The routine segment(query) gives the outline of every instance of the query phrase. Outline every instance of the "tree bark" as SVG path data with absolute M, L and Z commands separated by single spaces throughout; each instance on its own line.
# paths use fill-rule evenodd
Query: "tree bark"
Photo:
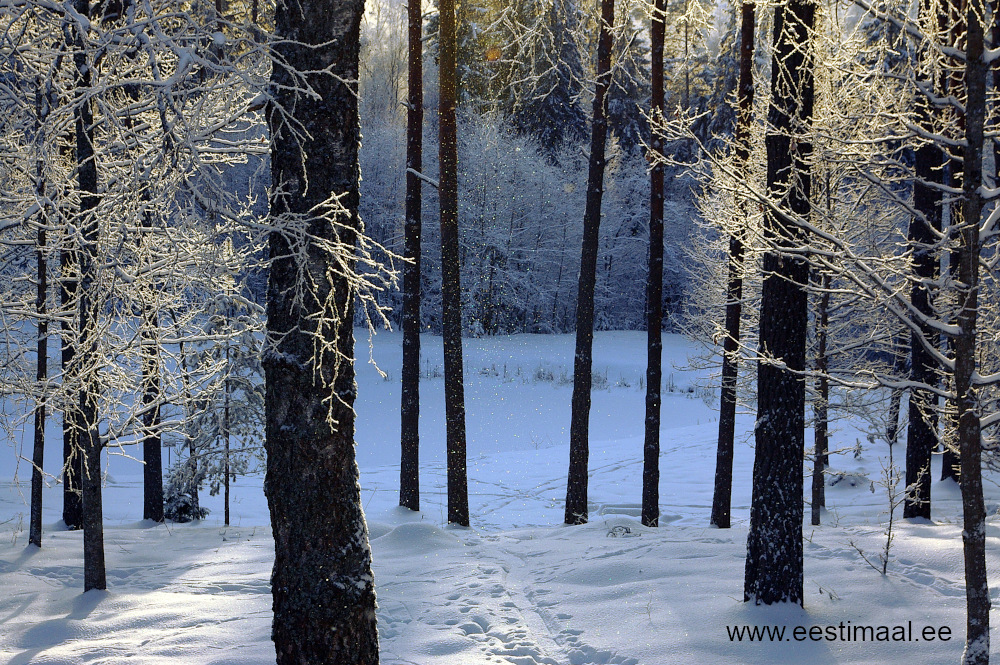
M 422 90 L 422 19 L 420 0 L 408 0 L 407 10 L 408 26 L 407 172 L 406 177 L 404 244 L 404 257 L 409 262 L 404 264 L 403 273 L 401 403 L 401 439 L 400 506 L 419 511 L 419 390 L 421 263 L 421 180 L 417 174 L 422 172 L 423 95 Z
M 588 490 L 589 422 L 592 381 L 592 356 L 594 317 L 594 297 L 604 174 L 606 162 L 607 123 L 605 101 L 611 77 L 610 72 L 614 17 L 614 0 L 601 0 L 601 27 L 598 43 L 597 66 L 590 155 L 577 305 L 573 392 L 571 400 L 570 457 L 564 520 L 566 524 L 585 524 L 588 520 Z
M 466 458 L 466 440 L 462 340 L 462 320 L 458 218 L 457 156 L 457 135 L 456 114 L 458 83 L 456 56 L 457 44 L 454 0 L 440 0 L 439 135 L 439 191 L 442 256 L 442 291 L 447 464 L 448 488 L 448 522 L 466 526 L 470 523 L 468 501 Z
M 60 368 L 62 379 L 63 491 L 63 521 L 68 530 L 76 530 L 82 527 L 82 497 L 80 487 L 83 465 L 78 446 L 77 411 L 73 391 L 77 381 L 75 377 L 77 369 L 74 359 L 76 350 L 74 327 L 72 322 L 78 290 L 79 253 L 75 238 L 67 237 L 62 241 L 69 246 L 60 249 L 60 303 L 62 318 L 60 325 Z
M 910 296 L 913 308 L 928 318 L 935 317 L 930 287 L 939 277 L 939 259 L 933 248 L 941 228 L 942 192 L 929 183 L 940 182 L 943 176 L 944 156 L 940 148 L 932 144 L 925 144 L 916 150 L 914 190 L 914 207 L 919 214 L 911 218 L 907 239 L 913 248 L 913 266 L 914 279 Z M 904 500 L 904 518 L 931 518 L 931 456 L 938 443 L 936 397 L 933 392 L 919 388 L 912 388 L 909 399 L 905 477 L 907 491 Z M 934 387 L 938 383 L 936 363 L 924 344 L 937 345 L 938 334 L 928 325 L 918 322 L 919 332 L 911 332 L 910 345 L 911 362 L 910 379 L 916 384 Z M 931 111 L 925 106 L 925 111 L 928 115 Z
M 973 380 L 977 370 L 977 338 L 980 244 L 980 224 L 983 210 L 982 181 L 987 66 L 984 60 L 984 30 L 985 10 L 983 0 L 968 0 L 967 16 L 965 78 L 966 99 L 962 218 L 958 271 L 959 332 L 955 340 L 955 396 L 961 469 L 960 482 L 963 510 L 963 539 L 967 608 L 967 633 L 962 665 L 986 665 L 989 661 L 989 612 L 991 604 L 986 565 L 986 526 L 982 479 L 980 406 Z
M 662 315 L 664 171 L 664 165 L 658 160 L 662 155 L 662 136 L 656 127 L 656 120 L 662 116 L 664 97 L 664 68 L 663 59 L 666 0 L 655 0 L 651 29 L 651 135 L 650 148 L 654 162 L 650 174 L 650 207 L 647 299 L 647 347 L 648 353 L 646 379 L 644 457 L 641 521 L 646 526 L 657 527 L 659 515 L 659 469 L 662 360 Z
M 278 665 L 375 665 L 379 661 L 375 611 L 375 590 L 367 528 L 364 520 L 354 446 L 354 403 L 356 395 L 352 319 L 355 290 L 341 271 L 332 270 L 332 260 L 344 261 L 346 269 L 353 270 L 353 258 L 331 255 L 353 247 L 360 227 L 358 154 L 360 135 L 357 95 L 358 63 L 364 0 L 317 0 L 308 4 L 279 3 L 275 10 L 276 56 L 271 89 L 274 96 L 267 113 L 272 142 L 271 233 L 269 239 L 268 348 L 264 356 L 267 466 L 265 483 L 275 544 L 275 562 L 271 580 L 274 616 L 272 631 Z M 301 93 L 306 84 L 314 94 Z
M 767 144 L 767 182 L 769 194 L 780 202 L 777 208 L 766 211 L 764 232 L 770 246 L 763 259 L 764 276 L 760 318 L 760 352 L 784 364 L 785 368 L 764 360 L 758 366 L 758 412 L 750 526 L 747 543 L 744 599 L 758 604 L 803 603 L 802 521 L 805 384 L 794 372 L 805 370 L 808 265 L 802 258 L 786 253 L 801 245 L 801 233 L 789 217 L 808 217 L 810 206 L 810 164 L 812 148 L 810 140 L 814 88 L 810 39 L 816 7 L 811 0 L 788 0 L 776 9 L 771 91 Z
M 813 406 L 814 418 L 814 462 L 811 492 L 811 524 L 815 526 L 821 524 L 821 513 L 825 506 L 825 470 L 828 466 L 829 362 L 827 355 L 831 278 L 829 274 L 824 274 L 821 279 L 821 292 L 816 325 L 817 351 L 816 355 L 817 385 L 817 396 Z
M 710 523 L 720 528 L 731 528 L 731 503 L 736 411 L 736 395 L 738 368 L 738 354 L 742 308 L 744 245 L 742 224 L 738 219 L 739 229 L 730 237 L 724 346 L 720 401 L 719 429 L 713 503 Z M 741 25 L 740 68 L 738 87 L 738 112 L 735 133 L 735 153 L 740 171 L 745 172 L 750 153 L 750 131 L 752 120 L 754 90 L 753 77 L 753 61 L 755 41 L 755 5 L 751 2 L 743 2 L 741 8 Z M 740 213 L 743 207 L 749 204 L 742 202 Z
M 143 478 L 144 496 L 143 519 L 159 522 L 164 521 L 164 501 L 163 488 L 160 398 L 161 391 L 160 378 L 161 367 L 160 360 L 160 349 L 157 333 L 159 326 L 159 314 L 153 289 L 147 288 L 142 304 L 142 318 L 141 341 L 142 353 L 141 364 L 142 368 L 143 448 Z M 144 228 L 148 230 L 151 224 L 149 213 L 145 213 L 143 223 Z

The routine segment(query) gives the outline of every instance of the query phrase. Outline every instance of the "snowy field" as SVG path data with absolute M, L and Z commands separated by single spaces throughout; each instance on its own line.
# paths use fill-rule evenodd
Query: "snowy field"
M 573 336 L 531 336 L 467 340 L 465 349 L 472 529 L 448 527 L 445 522 L 444 420 L 441 339 L 424 337 L 421 419 L 421 514 L 398 509 L 400 335 L 380 332 L 373 353 L 388 376 L 382 379 L 370 365 L 359 365 L 358 456 L 377 579 L 382 662 L 386 665 L 513 665 L 838 663 L 903 664 L 958 663 L 965 632 L 959 493 L 954 483 L 933 484 L 934 523 L 900 521 L 885 578 L 864 562 L 855 545 L 874 559 L 885 542 L 887 499 L 879 483 L 888 448 L 884 442 L 869 443 L 859 423 L 834 422 L 832 469 L 824 526 L 805 528 L 805 607 L 758 608 L 741 603 L 752 464 L 751 415 L 739 418 L 733 501 L 734 529 L 708 527 L 715 462 L 718 398 L 700 387 L 700 373 L 682 369 L 695 347 L 677 336 L 664 335 L 665 387 L 661 441 L 661 528 L 644 528 L 639 524 L 646 333 L 613 332 L 596 334 L 595 371 L 605 376 L 594 392 L 591 432 L 590 524 L 578 527 L 561 526 L 567 464 Z M 0 663 L 86 663 L 258 665 L 275 661 L 269 635 L 272 543 L 260 478 L 241 478 L 234 487 L 232 527 L 223 528 L 221 497 L 202 496 L 211 513 L 203 523 L 156 525 L 141 521 L 141 465 L 114 454 L 108 462 L 105 496 L 105 536 L 109 591 L 82 594 L 82 533 L 61 530 L 61 487 L 51 483 L 45 496 L 44 549 L 27 547 L 29 465 L 16 462 L 20 441 L 6 441 L 0 452 Z M 993 476 L 986 477 L 990 579 L 997 580 L 1000 492 Z M 782 641 L 732 641 L 729 634 L 746 626 L 785 628 Z M 57 421 L 50 428 L 47 468 L 56 470 L 61 449 Z M 896 641 L 874 640 L 858 628 L 883 626 Z M 363 336 L 357 347 L 362 360 L 368 356 Z M 1000 624 L 995 593 L 992 625 Z

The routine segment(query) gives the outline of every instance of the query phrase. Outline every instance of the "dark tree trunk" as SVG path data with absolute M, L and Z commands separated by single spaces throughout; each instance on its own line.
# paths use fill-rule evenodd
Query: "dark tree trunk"
M 37 270 L 36 297 L 37 331 L 36 372 L 37 396 L 35 402 L 33 430 L 34 434 L 32 462 L 32 473 L 30 505 L 29 542 L 41 548 L 42 536 L 42 502 L 45 424 L 46 414 L 45 402 L 47 393 L 47 363 L 48 323 L 46 319 L 47 272 L 46 247 L 46 231 L 42 225 L 37 232 L 36 251 Z M 40 194 L 44 195 L 44 186 L 39 179 Z
M 942 191 L 927 183 L 940 182 L 943 176 L 944 158 L 942 150 L 933 144 L 927 144 L 916 150 L 914 190 L 914 207 L 919 214 L 911 218 L 908 239 L 913 249 L 913 272 L 915 277 L 910 296 L 914 309 L 929 318 L 934 316 L 930 285 L 938 279 L 939 271 L 938 255 L 933 248 L 941 228 Z M 932 454 L 938 443 L 936 397 L 930 390 L 914 388 L 910 391 L 908 416 L 905 481 L 908 489 L 904 501 L 904 518 L 931 518 L 931 474 L 930 469 Z M 936 363 L 924 344 L 936 345 L 938 336 L 930 326 L 919 323 L 920 332 L 912 332 L 910 342 L 911 365 L 910 378 L 913 383 L 933 387 L 938 383 Z
M 650 207 L 647 297 L 647 342 L 648 354 L 646 378 L 644 460 L 641 520 L 645 526 L 658 527 L 659 509 L 659 473 L 662 354 L 663 213 L 664 201 L 664 165 L 658 160 L 662 153 L 662 136 L 656 125 L 656 120 L 662 116 L 664 97 L 664 73 L 663 58 L 666 0 L 655 0 L 651 29 L 651 132 L 650 150 L 654 153 L 651 157 L 654 161 L 650 176 Z
M 718 443 L 711 523 L 720 528 L 731 528 L 731 502 L 736 410 L 736 396 L 738 365 L 738 353 L 742 307 L 744 247 L 742 226 L 730 237 L 724 348 L 721 387 Z M 751 2 L 743 2 L 741 8 L 740 70 L 738 88 L 738 113 L 735 131 L 735 150 L 739 170 L 744 171 L 749 157 L 754 89 L 753 80 L 753 61 L 755 41 L 755 5 Z
M 78 315 L 74 363 L 77 367 L 73 377 L 78 381 L 76 424 L 79 450 L 83 464 L 81 476 L 84 565 L 84 590 L 106 589 L 101 476 L 101 444 L 98 419 L 99 389 L 96 365 L 99 339 L 97 329 L 98 305 L 96 297 L 97 248 L 99 231 L 96 209 L 99 202 L 97 168 L 94 151 L 94 124 L 90 98 L 86 93 L 91 86 L 92 72 L 86 49 L 88 38 L 79 24 L 75 25 L 74 62 L 76 70 L 76 87 L 82 93 L 74 111 L 75 121 L 77 178 L 80 191 L 80 205 L 77 226 L 80 230 L 79 273 L 76 302 Z M 91 16 L 89 0 L 75 0 L 74 9 L 83 17 Z
M 271 581 L 274 613 L 272 635 L 279 665 L 376 665 L 378 661 L 374 584 L 368 534 L 363 514 L 354 446 L 354 404 L 356 393 L 352 321 L 354 290 L 342 274 L 330 268 L 334 257 L 327 242 L 353 246 L 360 225 L 358 152 L 360 136 L 357 95 L 358 61 L 364 0 L 317 0 L 309 4 L 279 3 L 275 12 L 276 56 L 272 77 L 273 104 L 267 112 L 272 143 L 272 231 L 268 242 L 271 264 L 268 288 L 268 349 L 264 355 L 267 465 L 265 483 L 275 544 L 275 562 Z M 316 95 L 297 94 L 307 84 Z M 305 82 L 295 79 L 290 69 L 300 73 Z
M 155 294 L 148 290 L 142 304 L 142 328 L 141 333 L 142 365 L 143 453 L 144 503 L 143 518 L 159 522 L 164 521 L 164 509 L 160 402 L 160 348 L 156 333 L 159 328 L 159 315 L 155 301 Z M 148 229 L 151 224 L 147 213 L 144 217 L 144 227 Z
M 945 183 L 945 153 L 940 147 L 932 143 L 926 143 L 915 150 L 915 177 L 913 187 L 913 204 L 917 214 L 911 217 L 907 239 L 912 249 L 912 269 L 914 277 L 910 297 L 913 307 L 925 317 L 934 317 L 932 285 L 938 280 L 940 257 L 934 248 L 942 227 L 943 195 L 939 185 Z M 904 518 L 931 518 L 931 459 L 938 442 L 937 396 L 929 390 L 912 388 L 909 397 L 905 480 L 908 490 L 904 499 Z M 938 383 L 937 365 L 927 347 L 937 347 L 939 336 L 931 327 L 918 321 L 919 332 L 911 331 L 910 346 L 911 365 L 910 378 L 914 383 L 934 388 Z M 933 102 L 924 96 L 917 99 L 921 125 L 928 131 L 935 131 Z M 940 10 L 928 0 L 922 0 L 920 11 L 929 16 Z M 947 84 L 947 80 L 931 80 L 921 77 L 920 81 L 929 85 L 936 95 L 940 85 Z
M 969 0 L 967 12 L 966 51 L 965 67 L 966 109 L 962 220 L 958 268 L 958 324 L 959 332 L 955 340 L 955 397 L 961 465 L 960 483 L 963 508 L 963 542 L 967 606 L 967 633 L 962 665 L 986 665 L 989 661 L 989 613 L 991 604 L 986 565 L 986 526 L 982 479 L 980 406 L 973 380 L 977 370 L 977 333 L 980 245 L 980 225 L 984 201 L 981 194 L 986 96 L 987 65 L 984 61 L 984 44 L 983 23 L 985 16 L 983 0 Z
M 578 288 L 573 390 L 571 404 L 570 457 L 564 520 L 566 524 L 582 524 L 588 522 L 588 489 L 589 423 L 592 381 L 592 356 L 594 317 L 594 297 L 604 173 L 606 162 L 605 154 L 607 134 L 605 99 L 609 85 L 614 17 L 614 0 L 601 0 L 601 28 L 598 42 L 596 86 L 593 108 L 592 134 L 579 280 Z
M 440 174 L 439 191 L 442 256 L 442 291 L 447 463 L 448 485 L 448 522 L 469 526 L 469 515 L 466 458 L 466 439 L 462 347 L 461 294 L 458 222 L 457 143 L 456 109 L 458 84 L 456 56 L 457 46 L 454 0 L 440 0 L 439 137 L 439 162 Z
M 401 439 L 400 506 L 419 511 L 419 373 L 420 351 L 421 247 L 421 180 L 417 174 L 422 173 L 422 130 L 423 124 L 422 61 L 422 22 L 421 3 L 414 0 L 407 2 L 408 30 L 407 162 L 404 240 L 404 256 L 409 262 L 404 265 L 403 283 L 401 401 Z
M 792 372 L 805 370 L 808 266 L 804 260 L 781 252 L 801 245 L 801 233 L 785 215 L 808 218 L 810 207 L 810 133 L 814 90 L 810 39 L 816 6 L 809 0 L 789 0 L 776 9 L 769 126 L 767 138 L 767 182 L 769 194 L 780 201 L 777 209 L 766 212 L 764 233 L 772 248 L 764 255 L 760 331 L 761 352 L 785 364 L 790 372 L 769 362 L 758 363 L 758 413 L 750 528 L 748 533 L 744 599 L 756 603 L 803 602 L 802 518 L 805 387 L 802 377 Z
M 230 376 L 231 370 L 230 343 L 227 338 L 225 351 L 226 367 L 226 377 L 224 381 L 224 402 L 223 425 L 224 459 L 224 526 L 230 526 L 230 471 L 231 429 L 230 414 L 231 391 Z M 227 309 L 227 322 L 231 322 L 233 318 L 232 309 Z
M 63 522 L 69 530 L 82 528 L 82 497 L 80 487 L 83 465 L 78 445 L 77 414 L 74 391 L 77 369 L 74 361 L 76 345 L 74 329 L 72 321 L 75 308 L 78 289 L 79 252 L 75 246 L 76 238 L 68 237 L 62 241 L 70 247 L 64 247 L 60 252 L 60 302 L 62 318 L 60 325 L 60 366 L 63 388 L 62 400 L 63 468 Z
M 825 505 L 825 470 L 828 465 L 828 445 L 829 363 L 827 355 L 831 278 L 829 274 L 823 274 L 820 285 L 822 290 L 816 319 L 816 336 L 817 340 L 816 369 L 818 374 L 816 399 L 813 406 L 814 420 L 814 461 L 811 492 L 811 525 L 821 524 L 821 512 Z
M 32 474 L 30 497 L 29 542 L 41 548 L 42 540 L 42 503 L 44 451 L 44 440 L 45 436 L 48 362 L 48 338 L 47 299 L 48 283 L 46 221 L 43 209 L 36 239 L 36 311 L 37 321 L 36 374 L 37 396 L 35 400 L 33 431 Z M 40 79 L 36 81 L 36 106 L 38 154 L 36 160 L 36 192 L 39 200 L 44 200 L 46 189 L 45 161 L 42 157 L 44 149 L 44 126 L 49 113 L 49 93 Z

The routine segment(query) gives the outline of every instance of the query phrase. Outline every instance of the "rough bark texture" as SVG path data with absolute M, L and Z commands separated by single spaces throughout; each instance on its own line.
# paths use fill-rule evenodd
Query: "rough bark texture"
M 765 233 L 774 248 L 765 254 L 760 322 L 760 343 L 762 352 L 783 363 L 789 370 L 802 371 L 805 367 L 808 268 L 805 262 L 781 251 L 799 245 L 799 232 L 785 217 L 785 212 L 798 216 L 808 216 L 810 205 L 810 161 L 812 149 L 808 139 L 813 107 L 813 80 L 810 38 L 816 8 L 812 1 L 790 0 L 776 9 L 769 122 L 770 132 L 766 138 L 768 192 L 780 202 L 777 210 L 769 210 L 765 216 Z M 750 528 L 748 535 L 744 599 L 756 603 L 803 602 L 802 520 L 805 386 L 802 378 L 770 362 L 760 362 L 758 370 L 758 417 L 755 429 L 756 446 Z
M 830 299 L 830 274 L 823 274 L 821 281 L 822 294 L 820 298 L 816 320 L 816 337 L 817 341 L 816 368 L 819 375 L 816 386 L 817 396 L 813 406 L 814 418 L 814 461 L 811 492 L 811 525 L 821 524 L 821 513 L 825 505 L 825 470 L 828 465 L 828 440 L 829 366 L 827 351 Z
M 986 528 L 982 478 L 980 406 L 973 381 L 977 368 L 977 337 L 979 265 L 981 251 L 979 226 L 983 212 L 982 181 L 987 66 L 984 60 L 983 0 L 969 0 L 967 14 L 967 40 L 965 69 L 966 113 L 962 216 L 961 240 L 959 250 L 958 335 L 955 339 L 955 394 L 961 466 L 960 484 L 963 508 L 963 542 L 967 606 L 967 632 L 962 665 L 986 665 L 989 661 L 989 613 L 991 604 L 986 565 Z
M 736 396 L 739 340 L 742 306 L 744 247 L 742 227 L 730 237 L 724 348 L 721 387 L 719 429 L 711 524 L 721 528 L 731 528 L 731 500 L 736 411 Z M 755 8 L 753 2 L 743 2 L 741 9 L 741 25 L 740 68 L 738 88 L 738 112 L 735 133 L 735 153 L 740 169 L 744 169 L 749 157 L 754 89 L 753 82 L 753 62 L 755 39 Z
M 469 515 L 466 458 L 466 436 L 463 374 L 459 235 L 458 229 L 457 142 L 456 108 L 458 87 L 457 72 L 457 42 L 454 0 L 440 0 L 439 135 L 439 191 L 442 256 L 442 321 L 443 327 L 448 499 L 448 522 L 469 526 Z
M 573 391 L 571 401 L 570 456 L 564 520 L 566 524 L 584 524 L 588 519 L 589 418 L 591 402 L 593 329 L 594 323 L 594 296 L 604 173 L 606 164 L 607 125 L 605 99 L 609 85 L 614 16 L 614 0 L 601 0 L 601 28 L 598 44 L 596 82 L 586 203 L 583 227 L 581 263 L 578 287 Z
M 641 519 L 645 526 L 658 526 L 659 510 L 659 469 L 662 360 L 662 315 L 664 168 L 663 163 L 655 162 L 650 174 L 650 209 L 647 296 L 647 340 L 648 354 L 646 378 L 644 459 Z M 655 118 L 662 113 L 664 97 L 664 73 L 663 58 L 666 0 L 655 0 L 651 29 L 651 117 Z M 663 138 L 652 122 L 650 148 L 654 152 L 653 159 L 661 154 Z
M 319 242 L 338 240 L 351 248 L 361 223 L 357 213 L 359 197 L 357 76 L 363 0 L 317 0 L 308 4 L 278 3 L 275 16 L 277 63 L 272 74 L 273 102 L 267 113 L 272 139 L 272 231 L 269 241 L 271 265 L 268 287 L 268 349 L 264 357 L 267 467 L 265 481 L 275 545 L 275 562 L 271 580 L 274 616 L 272 634 L 279 665 L 377 664 L 378 660 L 374 584 L 367 528 L 364 519 L 354 447 L 355 374 L 353 366 L 352 289 L 343 276 L 330 268 L 331 254 Z M 316 95 L 297 94 L 303 83 L 290 75 L 289 68 L 299 71 Z M 326 202 L 335 194 L 345 210 L 336 214 Z M 336 216 L 335 225 L 321 214 Z
M 422 74 L 422 20 L 421 3 L 417 0 L 409 0 L 407 5 L 408 27 L 408 82 L 406 187 L 404 239 L 404 256 L 408 261 L 403 270 L 401 405 L 401 439 L 400 506 L 419 511 L 419 393 L 421 265 L 421 181 L 417 174 L 422 172 L 422 137 L 423 115 Z

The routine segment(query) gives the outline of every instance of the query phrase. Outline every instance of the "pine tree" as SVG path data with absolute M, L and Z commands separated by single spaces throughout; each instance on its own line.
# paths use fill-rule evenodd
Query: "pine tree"
M 445 375 L 446 437 L 448 479 L 448 521 L 469 527 L 464 386 L 462 355 L 462 315 L 460 273 L 458 198 L 457 129 L 456 115 L 458 82 L 457 78 L 455 9 L 453 0 L 440 0 L 439 139 L 439 194 L 441 235 L 442 311 Z
M 400 505 L 415 511 L 419 510 L 419 394 L 421 267 L 421 192 L 423 104 L 422 20 L 421 3 L 415 0 L 407 2 L 408 32 L 408 78 L 406 178 L 404 258 L 409 262 L 404 265 L 402 317 L 401 430 Z
M 583 66 L 575 34 L 580 18 L 576 0 L 519 0 L 507 6 L 500 24 L 499 46 L 495 47 L 496 65 L 491 88 L 497 92 L 499 111 L 509 118 L 518 131 L 536 138 L 547 158 L 554 162 L 564 143 L 581 140 L 586 133 L 587 120 L 580 101 L 584 76 Z
M 608 124 L 617 139 L 619 147 L 626 153 L 632 153 L 640 147 L 644 138 L 648 133 L 648 122 L 642 110 L 650 95 L 650 79 L 648 75 L 650 63 L 650 50 L 637 23 L 630 14 L 631 7 L 626 4 L 621 9 L 621 16 L 616 27 L 615 43 L 613 47 L 612 81 L 608 92 L 607 107 Z
M 592 378 L 592 354 L 594 327 L 594 295 L 601 209 L 606 161 L 607 121 L 605 103 L 611 75 L 611 54 L 613 42 L 614 0 L 601 0 L 601 24 L 598 44 L 596 88 L 594 100 L 591 145 L 577 303 L 576 335 L 570 433 L 570 456 L 564 519 L 566 524 L 582 524 L 588 522 L 588 497 L 589 421 L 591 401 Z
M 647 345 L 646 400 L 642 505 L 642 523 L 647 526 L 658 526 L 660 427 L 662 364 L 662 316 L 664 164 L 658 157 L 662 157 L 663 138 L 654 123 L 649 146 L 654 161 L 650 174 L 649 269 L 647 285 Z M 655 121 L 662 120 L 663 106 L 663 49 L 666 0 L 656 0 L 652 8 L 651 41 L 651 90 L 650 117 Z

